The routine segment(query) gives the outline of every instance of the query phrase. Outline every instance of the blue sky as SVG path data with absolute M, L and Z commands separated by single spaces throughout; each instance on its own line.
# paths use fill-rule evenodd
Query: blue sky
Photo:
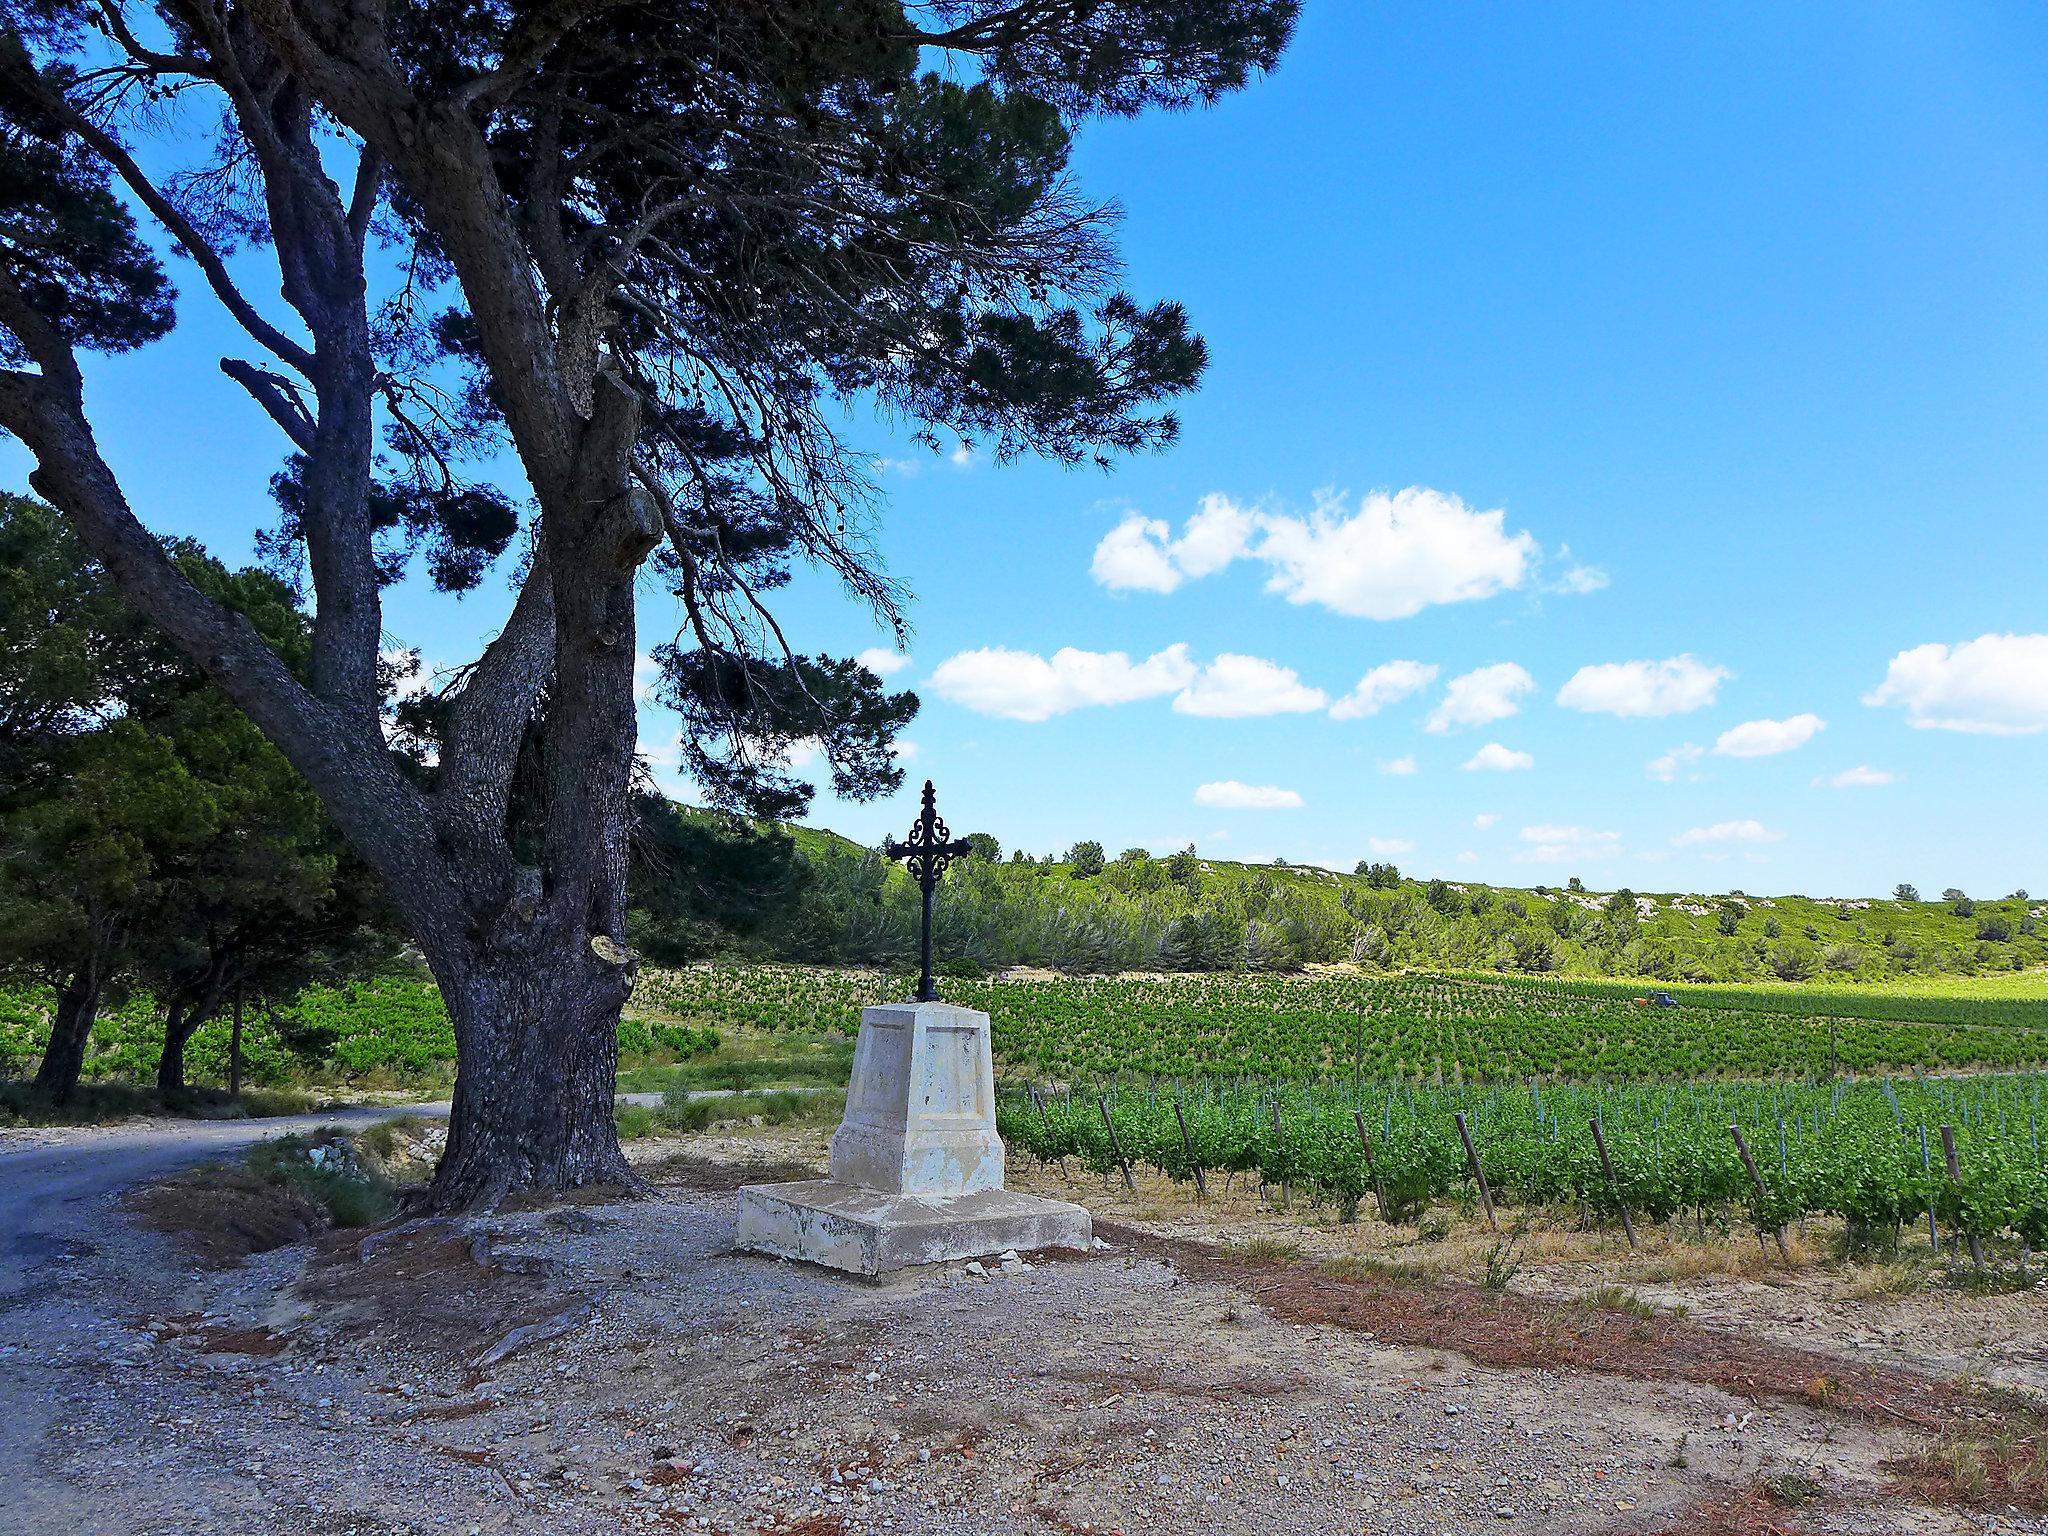
M 1874 894 L 1901 880 L 1986 894 L 2048 886 L 2048 599 L 2041 582 L 2048 447 L 2048 18 L 2023 5 L 1384 8 L 1312 0 L 1279 72 L 1210 112 L 1087 127 L 1075 163 L 1083 191 L 1119 201 L 1130 289 L 1185 302 L 1212 355 L 1175 447 L 1101 472 L 928 454 L 859 424 L 885 496 L 877 543 L 915 599 L 909 661 L 890 678 L 923 696 L 904 795 L 872 807 L 819 798 L 812 819 L 870 841 L 907 823 L 927 773 L 952 823 L 1042 853 L 1076 840 L 1338 864 L 1384 856 L 1415 872 L 1525 884 L 1580 875 L 1594 888 Z M 189 276 L 177 334 L 94 372 L 104 443 L 147 521 L 244 559 L 282 443 L 213 368 L 228 340 Z M 392 594 L 388 638 L 443 663 L 468 657 L 505 606 L 496 589 L 457 603 L 408 588 Z M 815 579 L 790 594 L 793 638 L 807 650 L 887 645 Z M 643 639 L 651 648 L 672 624 L 650 582 Z M 642 734 L 657 754 L 674 725 L 650 706 Z M 21 485 L 25 459 L 0 443 L 0 484 Z

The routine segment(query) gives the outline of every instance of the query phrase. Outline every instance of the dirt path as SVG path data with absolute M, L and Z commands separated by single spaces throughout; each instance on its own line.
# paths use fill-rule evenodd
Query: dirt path
M 1905 1505 L 1885 1464 L 1916 1443 L 1906 1428 L 1687 1379 L 1492 1364 L 1445 1346 L 1455 1329 L 1376 1322 L 1368 1289 L 1340 1308 L 1316 1305 L 1229 1260 L 1132 1237 L 1106 1253 L 981 1278 L 952 1265 L 873 1284 L 729 1251 L 734 1158 L 801 1158 L 804 1140 L 693 1138 L 690 1161 L 653 1169 L 658 1198 L 330 1237 L 212 1274 L 117 1219 L 103 1161 L 79 1180 L 38 1261 L 42 1282 L 0 1304 L 0 1529 L 33 1533 L 781 1532 L 825 1536 L 1061 1536 L 1118 1531 L 1273 1536 L 1374 1533 L 1761 1531 L 2043 1531 L 2048 1523 L 1995 1508 L 1962 1514 Z M 1764 1524 L 1703 1526 L 1701 1509 L 1768 1485 L 1820 1496 L 1796 1512 L 1765 1501 Z
M 122 1190 L 210 1160 L 237 1155 L 264 1140 L 334 1125 L 355 1126 L 404 1115 L 446 1114 L 446 1105 L 410 1105 L 391 1108 L 354 1108 L 304 1116 L 210 1121 L 168 1119 L 139 1125 L 49 1131 L 0 1143 L 0 1311 L 6 1310 L 37 1284 L 40 1271 L 63 1263 L 105 1229 L 111 1197 Z

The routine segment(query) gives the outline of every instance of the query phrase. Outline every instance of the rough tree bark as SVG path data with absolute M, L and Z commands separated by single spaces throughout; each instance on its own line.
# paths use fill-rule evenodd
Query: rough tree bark
M 51 1030 L 33 1085 L 35 1091 L 60 1105 L 70 1100 L 80 1080 L 91 1030 L 96 1020 L 103 982 L 96 969 L 88 967 L 54 989 L 56 1002 Z

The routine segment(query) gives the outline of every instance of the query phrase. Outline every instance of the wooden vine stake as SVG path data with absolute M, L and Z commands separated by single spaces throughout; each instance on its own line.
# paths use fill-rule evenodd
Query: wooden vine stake
M 1769 1207 L 1771 1196 L 1737 1124 L 1731 1121 L 1730 1130 L 1741 1159 L 1758 1194 L 1760 1212 Z M 1785 1262 L 1790 1263 L 1790 1255 L 1785 1241 L 1783 1229 L 1779 1227 L 1773 1230 L 1772 1234 L 1781 1257 Z
M 1048 1144 L 1056 1144 L 1057 1140 L 1044 1099 L 1040 1094 L 1035 1083 L 1027 1083 L 1027 1091 L 1029 1098 L 1040 1114 L 1048 1136 Z M 1063 1154 L 1057 1160 L 1062 1177 L 1066 1175 Z
M 1476 1181 L 1483 1209 L 1491 1231 L 1498 1232 L 1498 1227 L 1494 1206 L 1489 1187 L 1479 1160 L 1462 1111 L 1456 1111 L 1453 1116 L 1468 1158 L 1468 1163 Z
M 1121 1147 L 1104 1095 L 1098 1095 L 1098 1106 L 1109 1137 L 1113 1153 L 1119 1166 L 1128 1192 L 1136 1194 L 1135 1184 L 1130 1165 Z
M 1354 1109 L 1354 1118 L 1368 1173 L 1371 1179 L 1382 1224 L 1388 1223 L 1387 1204 L 1382 1183 L 1377 1171 L 1370 1140 L 1361 1111 Z
M 1948 1178 L 1952 1184 L 1961 1185 L 1960 1164 L 1953 1125 L 1943 1124 L 1939 1128 Z M 1981 1274 L 1985 1268 L 1985 1257 L 1981 1243 L 1977 1236 L 1966 1231 L 1965 1233 L 1976 1270 Z
M 1204 1170 L 1195 1156 L 1180 1100 L 1176 1097 L 1173 1105 L 1188 1165 L 1192 1169 L 1199 1199 L 1206 1200 L 1206 1186 Z
M 1629 1210 L 1621 1196 L 1619 1185 L 1604 1140 L 1601 1124 L 1597 1116 L 1589 1122 L 1606 1182 L 1617 1203 L 1630 1247 L 1635 1250 L 1638 1246 L 1637 1237 Z

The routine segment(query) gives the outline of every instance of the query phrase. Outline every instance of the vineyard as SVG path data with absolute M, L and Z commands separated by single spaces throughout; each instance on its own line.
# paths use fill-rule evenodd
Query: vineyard
M 1884 988 L 1673 987 L 1674 1007 L 1645 1006 L 1640 985 L 1493 976 L 1233 975 L 947 981 L 946 999 L 990 1013 L 998 1056 L 1010 1068 L 1054 1081 L 1095 1080 L 1122 1074 L 1173 1077 L 1456 1081 L 1816 1077 L 1841 1072 L 1939 1072 L 1973 1068 L 2018 1069 L 2048 1065 L 2048 993 L 2034 976 L 2030 993 L 1926 992 Z M 634 1004 L 715 1029 L 854 1031 L 861 1006 L 907 995 L 907 986 L 880 973 L 781 967 L 706 967 L 643 974 Z
M 1255 1174 L 1271 1191 L 1302 1191 L 1353 1218 L 1369 1198 L 1384 1221 L 1413 1222 L 1433 1201 L 1476 1198 L 1482 1172 L 1492 1199 L 1509 1204 L 1580 1206 L 1606 1218 L 1663 1221 L 1689 1213 L 1704 1225 L 1743 1211 L 1762 1233 L 1804 1216 L 1839 1215 L 1856 1244 L 1887 1245 L 1918 1221 L 1979 1243 L 2009 1234 L 2032 1246 L 2048 1241 L 2048 1183 L 2041 1160 L 2039 1123 L 2048 1077 L 2015 1075 L 1952 1080 L 1837 1082 L 1833 1084 L 1437 1087 L 1387 1083 L 1296 1085 L 1189 1083 L 1065 1090 L 1012 1087 L 1002 1097 L 998 1122 L 1008 1144 L 1047 1161 L 1072 1158 L 1098 1174 L 1144 1164 L 1177 1181 Z M 1949 1127 L 1957 1155 L 1954 1178 L 1945 1159 L 1942 1128 Z

